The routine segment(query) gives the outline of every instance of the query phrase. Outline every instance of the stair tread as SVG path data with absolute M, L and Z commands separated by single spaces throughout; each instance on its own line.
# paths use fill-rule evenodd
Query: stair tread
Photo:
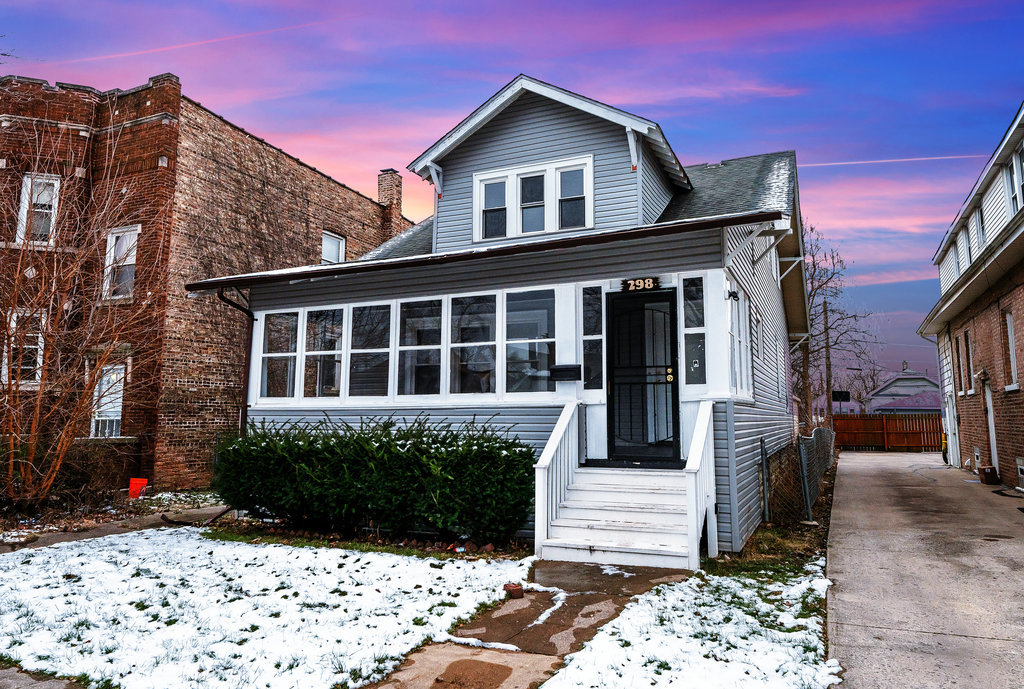
M 686 494 L 685 486 L 665 486 L 661 485 L 641 486 L 636 486 L 620 484 L 591 482 L 583 483 L 575 482 L 567 485 L 567 490 L 604 490 L 620 492 L 639 493 L 657 493 Z
M 646 543 L 642 544 L 628 543 L 606 540 L 580 539 L 569 539 L 556 537 L 543 540 L 543 546 L 559 547 L 577 549 L 596 548 L 638 553 L 663 554 L 667 553 L 683 557 L 687 556 L 687 547 L 678 545 Z
M 612 511 L 616 510 L 642 512 L 657 512 L 679 514 L 686 514 L 685 506 L 672 504 L 668 505 L 656 503 L 597 502 L 586 500 L 578 500 L 568 499 L 560 503 L 559 507 L 573 509 L 595 509 Z
M 668 532 L 674 534 L 679 534 L 680 526 L 668 524 L 656 524 L 645 521 L 639 521 L 604 519 L 593 519 L 566 517 L 558 517 L 551 521 L 551 525 L 556 526 L 590 529 L 651 531 L 658 532 Z

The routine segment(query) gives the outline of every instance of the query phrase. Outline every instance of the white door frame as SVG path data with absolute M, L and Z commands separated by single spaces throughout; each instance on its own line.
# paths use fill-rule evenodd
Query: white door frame
M 946 397 L 945 416 L 947 432 L 947 455 L 950 466 L 957 468 L 961 468 L 960 450 L 959 441 L 959 431 L 957 421 L 957 415 L 956 404 L 954 396 L 947 394 Z
M 990 443 L 990 457 L 992 466 L 998 468 L 998 456 L 996 442 L 996 433 L 992 403 L 992 395 L 990 383 L 983 382 L 986 421 L 987 421 L 989 441 Z

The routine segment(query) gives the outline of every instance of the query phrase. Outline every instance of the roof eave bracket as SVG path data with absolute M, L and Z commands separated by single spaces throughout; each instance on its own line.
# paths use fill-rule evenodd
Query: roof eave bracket
M 434 186 L 438 200 L 442 198 L 443 190 L 443 170 L 435 162 L 428 162 L 427 165 L 429 171 L 429 175 Z
M 638 169 L 638 150 L 637 133 L 635 129 L 627 126 L 625 129 L 626 133 L 627 141 L 629 148 L 632 172 L 636 172 Z

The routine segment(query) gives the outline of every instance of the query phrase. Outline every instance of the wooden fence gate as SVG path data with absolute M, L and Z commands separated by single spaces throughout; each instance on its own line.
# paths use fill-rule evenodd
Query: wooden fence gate
M 834 414 L 835 443 L 838 448 L 853 450 L 871 450 L 917 452 L 941 450 L 942 427 L 940 414 Z

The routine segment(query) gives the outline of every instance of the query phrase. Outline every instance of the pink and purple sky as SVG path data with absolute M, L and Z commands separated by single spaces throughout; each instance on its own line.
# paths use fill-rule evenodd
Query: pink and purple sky
M 0 71 L 109 89 L 132 87 L 161 72 L 179 75 L 185 93 L 222 115 L 355 188 L 374 196 L 377 169 L 400 169 L 520 71 L 659 121 L 684 165 L 784 149 L 797 150 L 804 217 L 833 239 L 850 262 L 850 306 L 871 310 L 881 339 L 876 358 L 895 370 L 905 358 L 912 367 L 935 374 L 935 351 L 914 332 L 938 294 L 936 271 L 929 259 L 1024 96 L 1023 3 L 925 0 L 862 0 L 855 2 L 610 3 L 375 2 L 138 0 L 0 0 L 0 48 L 17 56 Z M 431 212 L 430 187 L 405 173 L 405 214 L 417 221 Z

